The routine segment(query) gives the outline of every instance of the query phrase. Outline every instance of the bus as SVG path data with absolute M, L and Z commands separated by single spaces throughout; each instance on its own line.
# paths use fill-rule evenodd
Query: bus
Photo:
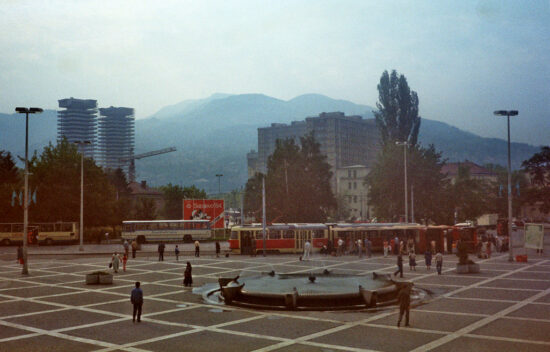
M 328 244 L 328 226 L 324 224 L 275 224 L 266 225 L 266 251 L 284 253 L 299 253 L 303 252 L 304 244 L 306 240 L 311 242 L 313 250 L 317 249 L 319 250 Z M 230 249 L 233 253 L 240 254 L 248 254 L 253 253 L 252 240 L 256 238 L 256 251 L 260 251 L 264 249 L 263 240 L 263 229 L 261 224 L 251 224 L 232 227 L 230 237 L 228 241 Z
M 76 243 L 79 239 L 79 235 L 76 222 L 57 222 L 53 223 L 30 223 L 28 226 L 27 244 L 41 244 L 52 245 L 58 243 Z M 0 223 L 0 242 L 2 245 L 21 244 L 23 243 L 23 223 Z
M 130 221 L 123 221 L 122 232 L 121 238 L 131 241 L 135 239 L 138 243 L 178 241 L 190 242 L 194 240 L 203 240 L 212 238 L 211 222 L 208 220 L 134 220 Z

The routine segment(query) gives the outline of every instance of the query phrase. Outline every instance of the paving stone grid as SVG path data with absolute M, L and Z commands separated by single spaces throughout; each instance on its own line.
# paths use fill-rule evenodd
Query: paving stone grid
M 414 281 L 417 286 L 430 290 L 436 294 L 430 301 L 411 310 L 411 328 L 396 328 L 397 308 L 374 311 L 298 312 L 262 311 L 207 304 L 190 289 L 182 287 L 183 272 L 187 259 L 193 264 L 194 287 L 216 282 L 219 276 L 250 275 L 273 270 L 277 272 L 306 272 L 326 269 L 353 274 L 366 274 L 374 271 L 389 273 L 395 271 L 395 257 L 317 257 L 310 261 L 299 261 L 297 256 L 284 255 L 263 257 L 231 256 L 227 258 L 199 257 L 182 257 L 177 263 L 172 256 L 162 263 L 150 258 L 129 259 L 127 271 L 115 274 L 113 286 L 88 286 L 84 284 L 84 274 L 106 268 L 110 257 L 72 257 L 68 259 L 36 259 L 31 262 L 29 276 L 22 276 L 15 261 L 0 262 L 0 351 L 275 351 L 550 351 L 550 259 L 546 257 L 530 258 L 528 263 L 509 263 L 505 254 L 479 261 L 483 272 L 471 275 L 457 275 L 454 269 L 457 257 L 445 255 L 443 275 L 438 276 L 433 269 L 428 272 L 419 257 L 417 271 L 411 271 L 405 265 L 405 279 Z M 136 281 L 141 281 L 145 297 L 142 322 L 132 324 L 129 294 Z

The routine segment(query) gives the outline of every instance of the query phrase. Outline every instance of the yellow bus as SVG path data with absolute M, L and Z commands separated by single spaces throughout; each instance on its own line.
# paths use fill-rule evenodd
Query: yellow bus
M 74 243 L 78 242 L 79 236 L 76 222 L 57 222 L 55 223 L 30 223 L 28 226 L 28 237 L 27 235 L 28 244 L 42 244 L 51 245 L 57 243 Z M 23 244 L 23 223 L 0 223 L 0 244 L 4 245 L 19 244 Z

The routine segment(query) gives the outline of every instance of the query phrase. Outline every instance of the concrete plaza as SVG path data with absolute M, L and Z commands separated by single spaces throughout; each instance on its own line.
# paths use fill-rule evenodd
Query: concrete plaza
M 172 245 L 168 245 L 164 262 L 158 262 L 153 250 L 147 254 L 138 251 L 138 258 L 129 260 L 127 271 L 114 274 L 114 284 L 105 286 L 86 286 L 83 274 L 106 269 L 111 256 L 96 248 L 94 254 L 79 255 L 78 246 L 45 250 L 40 256 L 40 248 L 31 250 L 29 276 L 22 276 L 20 267 L 15 260 L 15 247 L 3 247 L 4 254 L 0 260 L 0 351 L 283 351 L 550 351 L 550 257 L 530 256 L 528 263 L 508 263 L 507 253 L 476 261 L 482 265 L 480 274 L 458 275 L 454 270 L 456 256 L 444 256 L 444 275 L 438 276 L 433 269 L 427 272 L 422 256 L 417 256 L 417 272 L 411 272 L 405 264 L 405 279 L 414 281 L 416 286 L 432 291 L 435 297 L 411 311 L 411 328 L 396 328 L 397 308 L 373 311 L 300 312 L 262 311 L 206 304 L 198 294 L 182 286 L 183 274 L 186 261 L 192 262 L 195 289 L 206 283 L 216 283 L 219 276 L 250 275 L 273 270 L 277 272 L 307 272 L 315 268 L 354 274 L 366 274 L 373 271 L 390 273 L 395 270 L 395 256 L 384 258 L 378 255 L 371 258 L 343 257 L 315 257 L 310 261 L 299 261 L 298 255 L 234 256 L 215 258 L 211 252 L 196 258 L 187 254 L 176 261 L 172 253 Z M 129 295 L 135 281 L 141 281 L 145 297 L 142 323 L 132 323 Z M 106 248 L 104 252 L 109 253 L 113 248 Z

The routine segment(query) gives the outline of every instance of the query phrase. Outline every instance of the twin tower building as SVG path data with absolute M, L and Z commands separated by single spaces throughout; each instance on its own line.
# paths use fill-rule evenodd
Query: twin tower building
M 120 107 L 97 108 L 97 100 L 87 99 L 77 99 L 71 98 L 59 100 L 58 121 L 58 139 L 66 138 L 71 143 L 79 143 L 79 150 L 87 157 L 94 158 L 99 165 L 105 168 L 115 169 L 120 168 L 128 173 L 128 160 L 134 155 L 135 135 L 135 127 L 134 108 Z

